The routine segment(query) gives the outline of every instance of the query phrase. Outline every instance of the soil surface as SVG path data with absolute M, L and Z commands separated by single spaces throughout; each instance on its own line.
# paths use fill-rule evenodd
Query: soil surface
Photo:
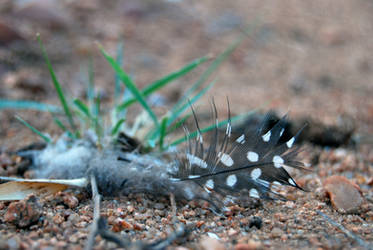
M 203 124 L 208 124 L 210 115 L 209 99 L 214 96 L 220 118 L 227 116 L 226 97 L 229 97 L 232 116 L 255 109 L 265 112 L 273 109 L 281 116 L 287 113 L 291 122 L 306 118 L 316 122 L 310 127 L 327 127 L 326 131 L 347 127 L 352 134 L 337 147 L 321 146 L 311 140 L 304 140 L 299 159 L 310 165 L 311 172 L 291 171 L 294 178 L 307 192 L 290 188 L 281 191 L 290 201 L 267 201 L 231 204 L 232 212 L 225 217 L 217 216 L 202 202 L 177 202 L 177 218 L 180 223 L 194 227 L 189 236 L 180 238 L 171 245 L 169 249 L 300 249 L 363 249 L 373 247 L 373 9 L 373 2 L 364 0 L 350 1 L 326 0 L 304 1 L 259 1 L 131 0 L 104 1 L 94 0 L 73 1 L 41 0 L 24 1 L 2 0 L 0 6 L 0 98 L 31 100 L 55 104 L 59 103 L 36 39 L 36 32 L 40 34 L 56 73 L 65 90 L 73 97 L 85 98 L 89 65 L 92 61 L 95 83 L 103 98 L 104 105 L 112 103 L 114 91 L 114 73 L 98 49 L 97 42 L 110 54 L 115 55 L 118 43 L 124 43 L 123 66 L 140 88 L 198 58 L 207 55 L 215 57 L 229 46 L 246 30 L 247 37 L 209 80 L 217 79 L 215 86 L 195 107 Z M 74 189 L 43 199 L 32 197 L 22 203 L 0 202 L 0 248 L 23 249 L 82 249 L 86 243 L 93 215 L 92 199 L 87 192 Z M 111 231 L 127 236 L 133 241 L 151 242 L 172 235 L 177 228 L 173 223 L 169 197 L 154 197 L 146 195 L 134 195 L 126 197 L 104 198 L 101 204 L 101 215 L 107 219 Z M 0 110 L 0 176 L 19 176 L 21 158 L 9 153 L 40 140 L 13 117 L 16 113 L 40 130 L 56 137 L 61 133 L 48 112 L 16 110 Z M 196 81 L 208 64 L 198 68 L 187 76 L 161 90 L 155 98 L 169 107 Z M 97 237 L 95 249 L 116 248 L 115 244 Z M 28 210 L 21 221 L 12 219 L 12 209 Z M 346 231 L 331 224 L 322 214 L 343 227 Z

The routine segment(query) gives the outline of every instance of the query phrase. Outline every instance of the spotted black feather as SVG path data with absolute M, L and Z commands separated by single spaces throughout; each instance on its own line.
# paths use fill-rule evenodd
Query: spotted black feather
M 286 123 L 286 115 L 281 119 L 268 131 L 264 131 L 265 125 L 269 117 L 268 115 L 259 127 L 256 132 L 248 130 L 233 140 L 229 103 L 228 101 L 228 121 L 222 141 L 219 140 L 218 117 L 216 107 L 214 102 L 212 102 L 212 111 L 215 121 L 215 126 L 209 147 L 205 150 L 203 137 L 198 123 L 198 119 L 192 107 L 192 111 L 197 131 L 197 135 L 195 139 L 191 139 L 189 131 L 185 128 L 186 135 L 188 139 L 188 145 L 186 151 L 185 163 L 181 165 L 173 180 L 179 182 L 192 181 L 203 187 L 206 192 L 223 196 L 229 195 L 236 196 L 246 190 L 251 198 L 272 198 L 285 199 L 273 189 L 274 186 L 283 185 L 289 185 L 301 189 L 283 166 L 304 169 L 303 163 L 295 160 L 298 150 L 294 144 L 300 132 L 282 144 L 280 140 L 284 132 Z

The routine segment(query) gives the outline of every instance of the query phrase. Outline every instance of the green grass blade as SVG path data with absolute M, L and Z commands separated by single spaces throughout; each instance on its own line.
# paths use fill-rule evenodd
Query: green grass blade
M 99 94 L 95 97 L 94 102 L 95 105 L 94 106 L 93 113 L 94 117 L 99 118 L 101 106 L 101 98 Z
M 36 102 L 32 101 L 22 100 L 16 100 L 0 99 L 0 109 L 30 109 L 39 111 L 57 113 L 61 112 L 61 109 L 58 107 L 53 105 Z
M 161 151 L 165 150 L 164 149 L 164 139 L 166 135 L 167 126 L 167 122 L 168 118 L 167 116 L 163 118 L 161 122 L 160 130 L 159 145 Z
M 94 127 L 95 132 L 98 138 L 98 144 L 101 145 L 101 141 L 103 134 L 102 120 L 100 116 L 101 112 L 101 98 L 99 94 L 98 93 L 95 99 L 95 107 L 93 111 L 93 113 L 94 117 L 92 119 Z
M 89 118 L 92 119 L 92 117 L 88 107 L 79 99 L 74 99 L 74 101 L 73 102 L 78 109 Z
M 180 108 L 176 110 L 172 113 L 167 125 L 169 126 L 176 120 L 177 120 L 180 115 L 189 107 L 198 100 L 209 90 L 210 90 L 215 83 L 216 82 L 216 78 L 215 80 L 211 82 L 208 86 L 204 88 L 199 92 L 192 98 L 191 98 L 189 102 L 184 103 Z
M 115 105 L 117 105 L 119 101 L 121 94 L 120 82 L 120 78 L 118 74 L 116 72 L 115 74 L 115 82 L 114 97 L 114 101 Z M 123 43 L 121 42 L 119 42 L 117 46 L 117 56 L 116 61 L 120 68 L 123 68 Z
M 51 139 L 47 136 L 35 128 L 20 117 L 16 115 L 15 118 L 18 120 L 24 125 L 28 128 L 33 132 L 42 138 L 46 143 L 50 143 L 51 141 Z
M 124 84 L 133 95 L 136 99 L 143 107 L 149 115 L 150 117 L 153 121 L 156 127 L 159 128 L 159 124 L 158 120 L 156 116 L 145 100 L 144 97 L 140 91 L 135 85 L 131 79 L 128 75 L 128 74 L 123 71 L 118 63 L 110 56 L 106 53 L 102 47 L 103 46 L 99 46 L 102 53 L 114 70 L 118 75 L 123 84 Z
M 49 59 L 46 51 L 40 38 L 40 34 L 37 34 L 37 39 L 41 48 L 43 56 L 45 60 L 52 79 L 52 81 L 59 97 L 61 104 L 68 119 L 69 123 L 71 127 L 75 132 L 76 128 L 76 127 L 74 123 L 72 114 L 68 105 L 61 86 L 55 74 Z
M 182 68 L 181 69 L 163 77 L 162 78 L 151 83 L 147 86 L 141 91 L 142 95 L 146 97 L 154 92 L 170 83 L 175 80 L 183 76 L 191 71 L 201 64 L 205 62 L 210 58 L 208 57 L 204 57 L 197 59 Z M 136 102 L 136 98 L 129 98 L 131 99 L 127 100 L 118 106 L 117 108 L 119 112 L 126 108 L 135 102 Z
M 77 139 L 74 136 L 66 127 L 62 122 L 62 121 L 57 118 L 58 117 L 53 116 L 53 119 L 57 126 L 63 130 L 71 139 Z
M 113 136 L 117 134 L 118 133 L 121 126 L 125 121 L 125 119 L 120 119 L 115 125 L 111 131 L 111 135 Z
M 89 62 L 88 69 L 88 81 L 87 92 L 88 106 L 92 108 L 91 109 L 93 108 L 94 98 L 95 93 L 94 82 L 94 71 L 93 60 L 91 57 Z
M 231 118 L 231 122 L 234 122 L 241 119 L 245 118 L 249 115 L 255 111 L 252 111 L 247 114 L 243 114 L 235 116 Z M 185 136 L 183 137 L 178 139 L 174 141 L 169 145 L 171 146 L 175 146 L 186 141 L 189 138 Z M 202 129 L 201 128 L 201 133 L 205 133 L 215 128 L 215 124 L 211 125 Z M 228 119 L 225 120 L 220 122 L 219 121 L 218 126 L 219 128 L 226 125 L 228 123 Z M 193 131 L 195 132 L 190 133 L 189 137 L 190 139 L 196 137 L 198 133 L 198 131 Z
M 100 112 L 100 107 L 101 101 L 99 96 L 97 96 L 94 100 L 93 112 L 90 111 L 87 105 L 86 105 L 79 99 L 74 99 L 73 103 L 75 104 L 78 109 L 79 110 L 88 118 L 90 122 L 90 126 L 93 126 L 93 128 L 98 138 L 98 143 L 102 142 L 101 141 L 101 138 L 103 134 L 103 129 L 101 125 Z
M 198 59 L 197 59 L 192 62 L 184 67 L 178 71 L 172 73 L 158 80 L 153 82 L 147 86 L 143 89 L 143 93 L 144 95 L 148 95 L 152 93 L 160 88 L 164 86 L 168 83 L 183 76 L 191 71 L 201 64 L 205 62 L 210 58 L 206 57 L 203 57 Z
M 186 92 L 174 106 L 172 112 L 173 112 L 182 105 L 183 105 L 192 93 L 196 91 L 211 75 L 220 65 L 234 50 L 242 41 L 244 37 L 245 36 L 242 36 L 237 40 L 218 56 L 204 72 L 196 83 L 188 90 Z

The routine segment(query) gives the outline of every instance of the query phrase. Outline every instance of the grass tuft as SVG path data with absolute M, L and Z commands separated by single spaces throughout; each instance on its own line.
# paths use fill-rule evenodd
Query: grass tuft
M 144 88 L 140 90 L 132 79 L 123 69 L 123 43 L 119 43 L 117 47 L 117 55 L 115 59 L 106 52 L 101 45 L 98 45 L 100 51 L 113 69 L 115 74 L 114 91 L 114 106 L 109 115 L 111 115 L 111 125 L 108 129 L 103 127 L 104 121 L 101 104 L 101 99 L 99 94 L 95 93 L 94 78 L 93 59 L 89 61 L 88 71 L 87 92 L 87 100 L 75 99 L 69 104 L 60 83 L 57 78 L 39 34 L 38 33 L 37 38 L 55 89 L 59 98 L 62 108 L 51 105 L 35 102 L 23 100 L 6 100 L 0 99 L 0 109 L 5 108 L 32 109 L 43 111 L 49 111 L 52 115 L 54 121 L 58 127 L 72 139 L 80 138 L 80 133 L 84 133 L 83 129 L 89 128 L 94 130 L 98 138 L 97 147 L 102 148 L 101 144 L 105 131 L 110 136 L 115 137 L 118 133 L 122 131 L 136 134 L 137 131 L 143 129 L 140 134 L 145 135 L 142 139 L 143 146 L 153 151 L 158 145 L 160 151 L 164 151 L 169 146 L 174 146 L 184 142 L 187 138 L 181 138 L 171 143 L 170 145 L 166 145 L 165 140 L 168 135 L 182 126 L 185 121 L 191 116 L 191 114 L 183 115 L 186 110 L 208 92 L 216 82 L 216 79 L 210 82 L 207 86 L 203 87 L 203 84 L 208 81 L 211 75 L 241 42 L 245 35 L 241 37 L 215 58 L 199 78 L 167 113 L 157 117 L 152 109 L 147 102 L 146 98 L 160 89 L 170 84 L 175 82 L 201 65 L 208 61 L 211 57 L 207 56 L 201 57 L 166 75 L 150 83 Z M 127 108 L 137 102 L 142 106 L 147 115 L 142 122 L 146 125 L 148 120 L 152 122 L 149 127 L 145 125 L 133 125 L 132 129 L 127 126 L 125 115 Z M 49 143 L 51 142 L 50 138 L 40 132 L 18 116 L 18 120 Z M 61 120 L 57 118 L 57 113 L 64 113 L 68 121 L 69 126 L 66 126 Z M 214 126 L 210 126 L 201 130 L 201 132 L 206 132 L 214 128 Z M 77 127 L 74 120 L 74 116 L 78 116 L 79 126 Z M 229 120 L 219 122 L 219 126 L 225 125 Z M 241 118 L 243 115 L 231 118 L 234 120 Z M 189 134 L 192 139 L 197 133 Z M 121 83 L 125 86 L 124 93 Z M 127 129 L 133 132 L 125 131 Z

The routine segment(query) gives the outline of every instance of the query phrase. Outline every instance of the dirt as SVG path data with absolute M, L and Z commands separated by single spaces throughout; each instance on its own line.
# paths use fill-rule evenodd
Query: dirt
M 330 0 L 265 2 L 252 0 L 248 1 L 149 1 L 145 0 L 111 1 L 48 1 L 44 0 L 20 1 L 2 0 L 0 7 L 0 98 L 34 100 L 58 105 L 58 100 L 36 40 L 36 32 L 40 34 L 57 75 L 70 96 L 84 98 L 89 61 L 93 62 L 95 82 L 106 104 L 111 103 L 114 89 L 114 73 L 99 51 L 97 43 L 101 44 L 111 55 L 115 55 L 118 42 L 124 41 L 124 67 L 141 87 L 181 67 L 194 59 L 207 55 L 216 56 L 231 44 L 247 29 L 248 36 L 211 79 L 217 78 L 217 83 L 196 108 L 200 118 L 207 123 L 209 115 L 209 98 L 214 97 L 220 117 L 227 117 L 226 96 L 229 97 L 232 115 L 255 109 L 265 112 L 271 109 L 294 120 L 306 117 L 326 126 L 344 127 L 348 121 L 353 121 L 354 131 L 350 142 L 336 148 L 324 147 L 305 141 L 299 159 L 310 165 L 311 172 L 291 171 L 295 179 L 307 192 L 290 188 L 281 191 L 290 201 L 267 201 L 245 204 L 231 204 L 232 213 L 226 217 L 220 217 L 212 213 L 204 202 L 177 202 L 177 219 L 185 225 L 195 225 L 189 236 L 176 241 L 171 247 L 181 246 L 192 249 L 203 249 L 210 241 L 206 237 L 218 238 L 217 247 L 244 249 L 297 249 L 301 248 L 322 249 L 363 249 L 368 247 L 331 224 L 316 211 L 321 211 L 372 247 L 373 241 L 373 191 L 372 186 L 373 166 L 373 35 L 373 3 L 365 0 L 351 1 Z M 93 214 L 93 206 L 89 193 L 79 190 L 70 190 L 35 202 L 42 207 L 38 221 L 21 228 L 3 219 L 11 204 L 0 201 L 0 248 L 54 248 L 82 249 L 86 243 Z M 168 197 L 155 197 L 144 195 L 135 195 L 126 197 L 103 198 L 101 215 L 107 218 L 110 229 L 135 241 L 151 242 L 171 234 L 175 229 L 171 216 L 171 206 Z M 16 176 L 20 159 L 7 153 L 40 140 L 13 117 L 18 114 L 42 131 L 57 136 L 60 132 L 48 112 L 0 110 L 0 175 Z M 341 213 L 334 208 L 322 185 L 327 178 L 335 175 L 345 177 L 359 188 L 364 201 L 351 213 Z M 203 70 L 204 66 L 159 92 L 170 106 L 182 93 L 196 81 Z M 97 237 L 95 249 L 116 248 L 114 244 Z M 258 217 L 262 220 L 260 228 L 252 224 Z

